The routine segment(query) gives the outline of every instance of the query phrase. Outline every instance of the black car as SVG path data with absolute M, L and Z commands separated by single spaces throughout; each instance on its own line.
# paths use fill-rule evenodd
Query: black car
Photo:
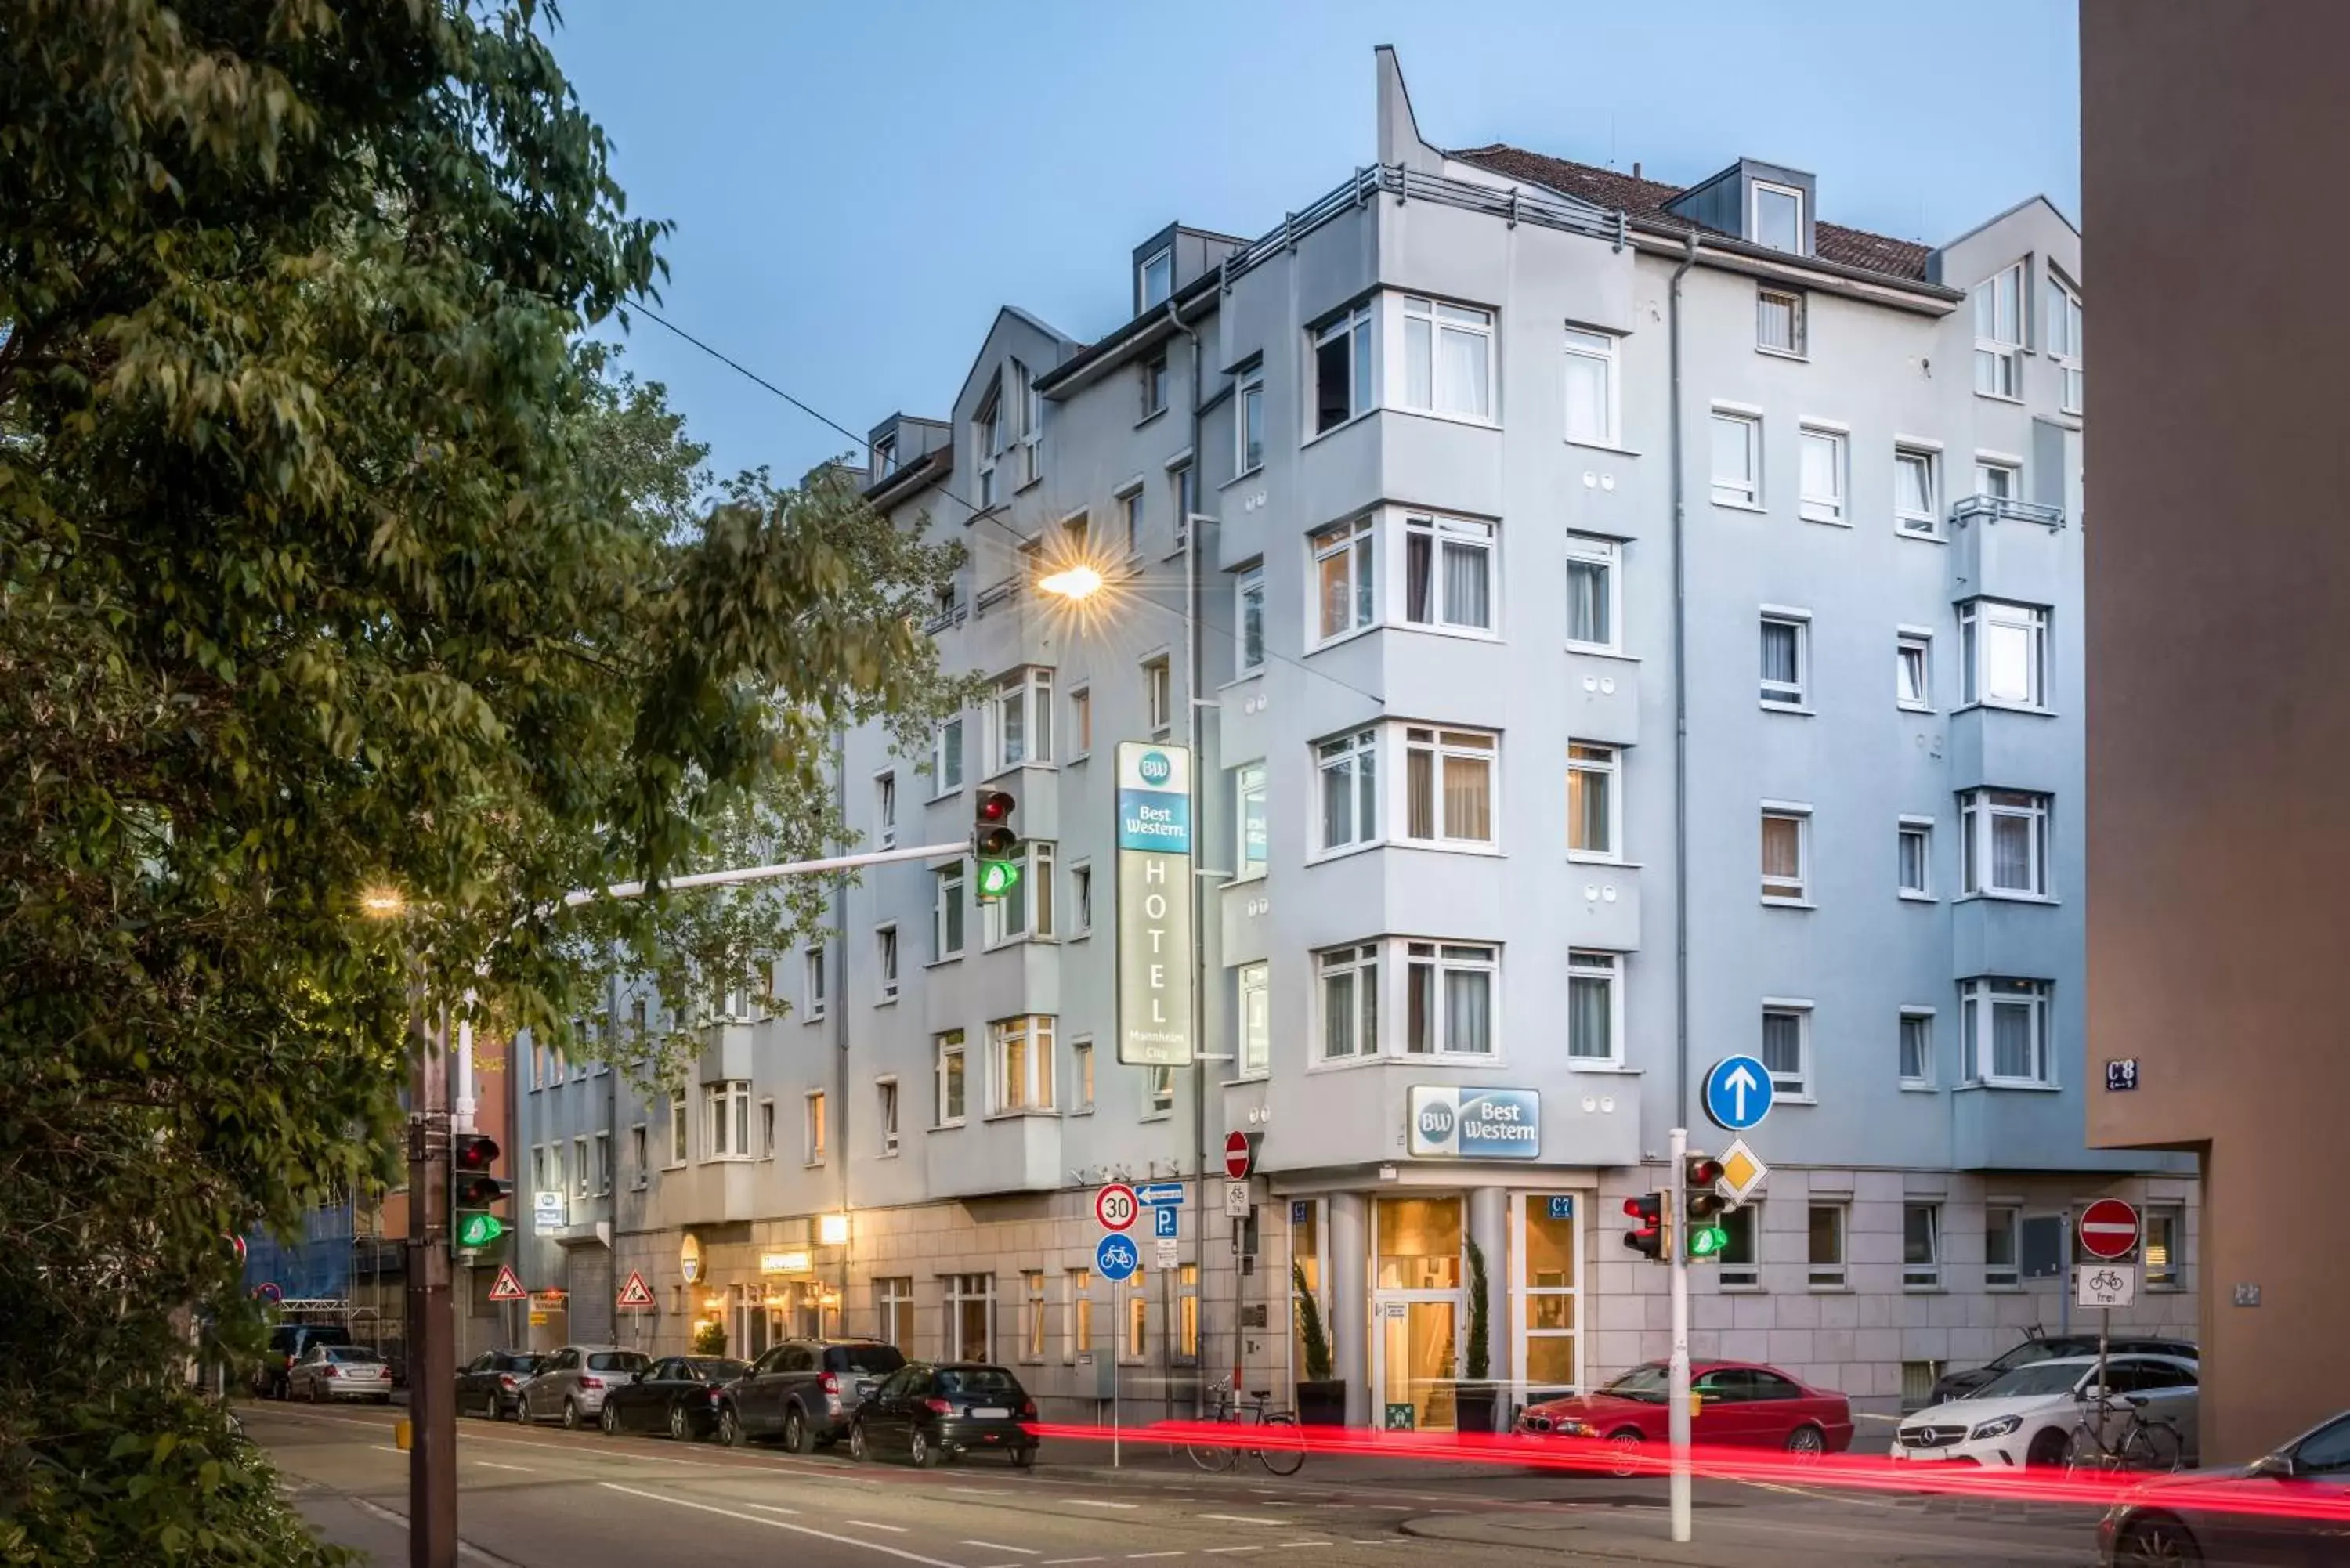
M 907 1365 L 898 1349 L 879 1341 L 788 1340 L 765 1351 L 740 1380 L 723 1391 L 719 1414 L 719 1437 L 731 1447 L 754 1438 L 779 1437 L 789 1451 L 805 1454 L 846 1437 L 858 1405 L 888 1376 Z
M 849 1431 L 850 1453 L 859 1460 L 901 1451 L 917 1469 L 971 1452 L 1006 1452 L 1014 1466 L 1025 1468 L 1034 1463 L 1038 1442 L 1023 1424 L 1036 1419 L 1036 1406 L 1008 1368 L 977 1363 L 924 1364 L 915 1362 L 892 1374 L 858 1408 Z
M 2248 1466 L 2177 1473 L 2133 1488 L 2107 1512 L 2098 1526 L 2099 1563 L 2107 1568 L 2180 1568 L 2198 1563 L 2305 1565 L 2309 1568 L 2350 1563 L 2350 1521 L 2334 1512 L 2321 1517 L 2293 1506 L 2302 1501 L 2336 1511 L 2350 1503 L 2350 1412 L 2332 1418 Z
M 1933 1405 L 1967 1397 L 2009 1370 L 2045 1360 L 2098 1354 L 2098 1337 L 2095 1334 L 2072 1334 L 2049 1336 L 2035 1334 L 1981 1367 L 1946 1373 L 1934 1386 L 1928 1403 Z M 2198 1347 L 2191 1343 L 2169 1338 L 2115 1337 L 2107 1345 L 2111 1355 L 2161 1355 L 2199 1360 Z
M 355 1343 L 347 1328 L 335 1324 L 279 1324 L 271 1330 L 266 1355 L 253 1375 L 253 1390 L 257 1397 L 288 1398 L 288 1376 L 293 1366 L 305 1356 L 313 1345 L 346 1346 Z
M 536 1353 L 512 1350 L 493 1350 L 478 1355 L 457 1374 L 455 1404 L 459 1414 L 473 1414 L 494 1421 L 515 1416 L 520 1409 L 520 1384 L 531 1376 L 544 1357 Z
M 696 1355 L 662 1358 L 610 1390 L 606 1396 L 599 1417 L 600 1428 L 609 1435 L 629 1431 L 661 1431 L 681 1441 L 705 1436 L 716 1428 L 723 1388 L 749 1372 L 749 1364 L 733 1358 Z

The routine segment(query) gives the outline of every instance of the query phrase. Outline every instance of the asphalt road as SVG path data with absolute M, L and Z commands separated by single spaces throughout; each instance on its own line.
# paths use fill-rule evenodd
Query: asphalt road
M 1033 1472 L 988 1456 L 926 1472 L 884 1462 L 858 1467 L 826 1452 L 807 1457 L 463 1420 L 459 1443 L 461 1559 L 484 1568 L 629 1568 L 688 1559 L 701 1568 L 789 1561 L 802 1568 L 1127 1568 L 1140 1563 L 1211 1568 L 1220 1560 L 1262 1558 L 1318 1568 L 1419 1568 L 1432 1555 L 1798 1568 L 1846 1563 L 1975 1568 L 1999 1563 L 2068 1568 L 2091 1563 L 2089 1515 L 2076 1509 L 2001 1518 L 1907 1499 L 1837 1497 L 1801 1487 L 1701 1484 L 1693 1543 L 1669 1542 L 1661 1482 L 1469 1470 L 1453 1465 L 1311 1457 L 1300 1475 L 1284 1480 L 1255 1469 L 1205 1476 L 1156 1445 L 1129 1445 L 1129 1468 L 1111 1471 L 1106 1445 L 1050 1444 Z M 407 1457 L 393 1445 L 394 1410 L 244 1406 L 248 1432 L 271 1450 L 289 1497 L 322 1532 L 390 1568 L 406 1563 Z

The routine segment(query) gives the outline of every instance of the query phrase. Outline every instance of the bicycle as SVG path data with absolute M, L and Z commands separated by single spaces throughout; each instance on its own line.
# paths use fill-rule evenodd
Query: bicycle
M 1253 1455 L 1270 1474 L 1284 1477 L 1296 1474 L 1305 1459 L 1302 1447 L 1284 1446 L 1270 1448 L 1237 1443 L 1191 1443 L 1185 1447 L 1194 1464 L 1213 1474 L 1237 1467 L 1244 1455 Z M 1253 1390 L 1245 1406 L 1235 1400 L 1230 1382 L 1222 1379 L 1209 1386 L 1213 1405 L 1203 1419 L 1211 1423 L 1297 1428 L 1295 1415 L 1285 1408 L 1271 1407 L 1269 1391 Z
M 2110 1396 L 2083 1397 L 2084 1412 L 2071 1435 L 2064 1453 L 2067 1473 L 2084 1470 L 2178 1470 L 2183 1458 L 2183 1439 L 2177 1425 L 2166 1417 L 2147 1417 L 2144 1397 L 2123 1395 L 2117 1399 Z M 2118 1439 L 2109 1444 L 2105 1436 L 2107 1417 L 2127 1416 Z

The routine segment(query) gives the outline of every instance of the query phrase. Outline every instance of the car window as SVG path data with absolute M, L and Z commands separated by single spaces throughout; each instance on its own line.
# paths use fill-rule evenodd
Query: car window
M 825 1354 L 825 1366 L 830 1371 L 871 1376 L 886 1376 L 905 1365 L 905 1359 L 896 1347 L 880 1345 L 857 1345 L 828 1347 Z
M 1973 1397 L 1988 1399 L 2052 1396 L 2071 1392 L 2087 1376 L 2094 1376 L 2094 1370 L 2068 1362 L 2045 1362 L 2020 1366 L 2002 1374 L 1976 1392 Z
M 647 1366 L 649 1358 L 639 1352 L 629 1351 L 592 1353 L 587 1357 L 588 1370 L 601 1372 L 637 1371 Z
M 368 1364 L 380 1363 L 381 1359 L 373 1350 L 356 1346 L 320 1346 L 319 1351 L 322 1359 L 346 1364 Z
M 2314 1475 L 2350 1475 L 2350 1417 L 2343 1417 L 2310 1434 L 2293 1449 L 2297 1473 Z
M 1750 1397 L 1758 1400 L 1792 1399 L 1801 1397 L 1804 1393 L 1802 1387 L 1791 1380 L 1773 1373 L 1759 1369 L 1750 1369 L 1747 1374 L 1751 1386 Z
M 549 1370 L 561 1371 L 568 1370 L 576 1366 L 578 1361 L 578 1354 L 576 1350 L 566 1349 L 556 1353 L 549 1366 Z
M 1693 1393 L 1712 1403 L 1742 1401 L 1749 1397 L 1747 1376 L 1742 1369 L 1718 1369 L 1703 1374 L 1693 1380 L 1691 1387 Z
M 1662 1363 L 1653 1363 L 1636 1367 L 1603 1387 L 1600 1391 L 1610 1396 L 1649 1402 L 1660 1402 L 1666 1397 L 1668 1389 L 1668 1371 Z
M 936 1375 L 938 1389 L 941 1394 L 995 1394 L 1016 1395 L 1021 1392 L 1020 1385 L 1008 1371 L 997 1366 L 941 1368 Z
M 737 1359 L 702 1357 L 679 1359 L 680 1375 L 687 1378 L 714 1384 L 729 1382 L 741 1376 L 749 1370 L 747 1364 Z
M 884 1382 L 876 1397 L 895 1398 L 907 1397 L 926 1370 L 919 1366 L 910 1366 L 901 1368 Z
M 502 1369 L 523 1373 L 528 1373 L 536 1370 L 547 1358 L 544 1355 L 530 1354 L 512 1354 L 502 1358 Z

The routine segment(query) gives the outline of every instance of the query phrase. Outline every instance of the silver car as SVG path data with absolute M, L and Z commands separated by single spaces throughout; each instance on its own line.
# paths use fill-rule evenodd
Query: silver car
M 393 1386 L 389 1366 L 377 1353 L 365 1347 L 313 1344 L 286 1373 L 286 1397 L 318 1403 L 329 1400 L 365 1398 L 380 1404 L 389 1404 Z
M 606 1395 L 614 1387 L 629 1381 L 650 1362 L 646 1354 L 613 1345 L 564 1345 L 546 1357 L 521 1387 L 521 1418 L 526 1423 L 556 1419 L 568 1431 L 597 1425 Z

